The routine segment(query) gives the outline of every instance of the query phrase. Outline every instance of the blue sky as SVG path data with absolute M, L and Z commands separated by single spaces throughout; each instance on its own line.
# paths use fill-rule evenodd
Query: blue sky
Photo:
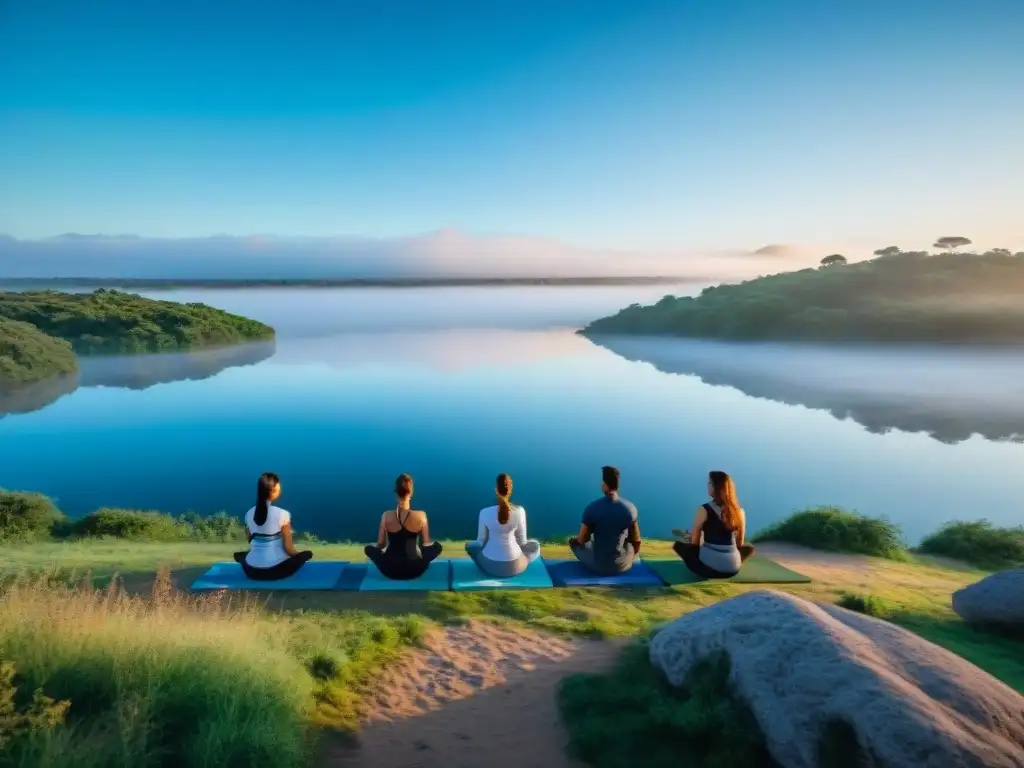
M 404 236 L 452 226 L 475 232 L 547 236 L 590 248 L 755 247 L 771 241 L 922 245 L 938 235 L 965 234 L 979 243 L 1016 245 L 1024 236 L 1024 4 L 1018 0 L 847 2 L 768 0 L 645 2 L 562 1 L 352 2 L 66 0 L 2 0 L 0 18 L 0 231 L 29 239 L 71 231 L 180 237 L 231 234 Z

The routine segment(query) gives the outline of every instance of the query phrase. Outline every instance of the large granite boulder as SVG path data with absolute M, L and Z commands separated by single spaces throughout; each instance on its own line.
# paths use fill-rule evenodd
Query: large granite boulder
M 1017 568 L 992 574 L 954 593 L 952 597 L 952 605 L 954 610 L 961 618 L 970 623 L 994 625 L 1012 629 L 1024 630 L 1024 568 Z
M 897 626 L 834 606 L 814 603 L 783 593 L 759 589 L 682 616 L 656 634 L 650 644 L 651 659 L 673 685 L 681 685 L 697 661 L 723 651 L 731 660 L 731 678 L 736 691 L 748 704 L 766 736 L 768 750 L 785 768 L 816 768 L 822 736 L 826 728 L 855 733 L 864 765 L 892 768 L 1021 768 L 1024 764 L 1024 696 L 963 659 Z

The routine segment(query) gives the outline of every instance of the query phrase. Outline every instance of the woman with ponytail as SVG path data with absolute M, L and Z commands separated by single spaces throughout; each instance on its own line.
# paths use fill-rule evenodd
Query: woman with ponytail
M 497 578 L 511 577 L 523 572 L 540 554 L 540 543 L 526 538 L 526 515 L 523 507 L 511 503 L 512 479 L 507 473 L 497 475 L 495 486 L 497 504 L 483 509 L 479 512 L 478 540 L 466 543 L 466 551 L 482 572 Z
M 380 521 L 377 544 L 365 546 L 365 554 L 386 578 L 397 580 L 409 580 L 418 578 L 426 572 L 431 562 L 438 557 L 442 550 L 441 543 L 431 541 L 426 512 L 412 509 L 413 479 L 409 474 L 403 473 L 396 479 L 394 489 L 397 500 L 396 507 L 383 513 Z
M 673 547 L 675 551 L 684 561 L 691 571 L 705 578 L 728 578 L 739 573 L 743 563 L 754 551 L 754 546 L 745 544 L 746 523 L 745 512 L 738 502 L 734 482 L 727 473 L 719 471 L 711 471 L 708 480 L 708 493 L 711 499 L 696 510 L 694 524 L 688 542 L 676 542 Z
M 250 551 L 235 553 L 235 560 L 240 563 L 247 576 L 254 580 L 269 581 L 285 578 L 294 574 L 313 556 L 311 551 L 296 551 L 293 541 L 290 512 L 273 505 L 282 492 L 279 476 L 267 471 L 258 478 L 256 505 L 246 513 L 245 520 L 250 547 Z

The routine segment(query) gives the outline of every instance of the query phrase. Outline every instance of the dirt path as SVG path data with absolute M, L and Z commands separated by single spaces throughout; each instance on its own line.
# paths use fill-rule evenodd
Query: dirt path
M 427 639 L 425 648 L 412 652 L 381 675 L 365 723 L 359 732 L 357 746 L 327 746 L 320 762 L 320 766 L 411 768 L 511 768 L 517 766 L 574 767 L 581 765 L 566 756 L 567 737 L 557 709 L 556 694 L 559 681 L 568 674 L 603 670 L 615 660 L 623 642 L 573 640 L 541 634 L 524 628 L 472 621 L 462 626 L 441 628 Z M 909 576 L 906 570 L 887 562 L 861 556 L 820 552 L 785 544 L 769 544 L 758 548 L 767 556 L 814 579 L 817 584 L 869 589 L 873 585 L 906 585 L 909 577 L 919 586 L 946 587 L 949 579 L 926 569 Z
M 521 629 L 501 627 L 481 622 L 470 622 L 464 626 L 443 628 L 428 638 L 425 649 L 414 651 L 382 674 L 356 747 L 329 746 L 320 764 L 326 766 L 409 768 L 501 768 L 524 765 L 551 768 L 580 765 L 566 757 L 567 734 L 561 725 L 556 702 L 557 683 L 568 674 L 602 670 L 614 660 L 622 644 L 610 641 L 568 640 Z

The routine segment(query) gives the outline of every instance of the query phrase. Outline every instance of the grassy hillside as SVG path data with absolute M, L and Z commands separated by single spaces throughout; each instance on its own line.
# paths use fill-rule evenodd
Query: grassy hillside
M 78 367 L 77 360 L 69 342 L 47 335 L 31 324 L 0 317 L 0 387 L 17 387 L 46 379 L 56 375 L 74 373 Z
M 759 586 L 715 583 L 631 589 L 567 589 L 469 592 L 295 592 L 193 596 L 180 593 L 210 566 L 243 546 L 238 519 L 105 509 L 72 523 L 44 495 L 0 492 L 0 701 L 12 702 L 0 724 L 0 741 L 11 764 L 26 766 L 174 765 L 189 766 L 270 764 L 296 767 L 314 764 L 317 734 L 357 729 L 364 701 L 381 683 L 380 671 L 431 633 L 472 618 L 569 636 L 638 638 L 679 615 Z M 827 566 L 812 554 L 803 566 L 814 583 L 772 587 L 813 599 L 848 605 L 901 625 L 960 655 L 1024 692 L 1024 665 L 1018 640 L 965 625 L 950 609 L 951 592 L 984 576 L 983 571 L 902 550 L 895 526 L 831 507 L 806 511 L 764 532 L 768 538 L 867 554 L 840 556 Z M 708 668 L 707 695 L 725 708 L 709 719 L 664 688 L 632 652 L 621 672 L 634 683 L 587 678 L 568 683 L 561 704 L 576 747 L 589 744 L 593 765 L 625 764 L 594 759 L 595 734 L 628 703 L 635 714 L 611 755 L 621 757 L 657 731 L 661 753 L 669 755 L 743 713 L 741 703 L 730 699 L 720 670 Z M 362 545 L 311 542 L 316 560 L 363 561 Z M 959 554 L 966 558 L 1015 532 L 985 526 Z M 646 540 L 645 558 L 673 557 L 670 541 Z M 542 546 L 546 558 L 567 556 L 565 541 Z M 757 754 L 756 740 L 725 751 Z M 460 556 L 462 542 L 445 542 L 445 555 Z
M 133 294 L 112 290 L 101 289 L 91 293 L 77 294 L 52 291 L 0 293 L 0 317 L 30 323 L 44 333 L 67 341 L 78 354 L 160 352 L 236 343 L 273 337 L 274 329 L 259 322 L 198 303 L 187 304 L 149 299 Z
M 933 255 L 921 252 L 896 253 L 853 264 L 841 264 L 764 277 L 737 284 L 710 287 L 696 297 L 666 297 L 652 306 L 634 305 L 588 325 L 582 334 L 653 334 L 736 340 L 836 341 L 1024 344 L 1024 307 L 1019 298 L 1024 289 L 1024 253 L 993 251 L 984 254 L 956 253 Z

